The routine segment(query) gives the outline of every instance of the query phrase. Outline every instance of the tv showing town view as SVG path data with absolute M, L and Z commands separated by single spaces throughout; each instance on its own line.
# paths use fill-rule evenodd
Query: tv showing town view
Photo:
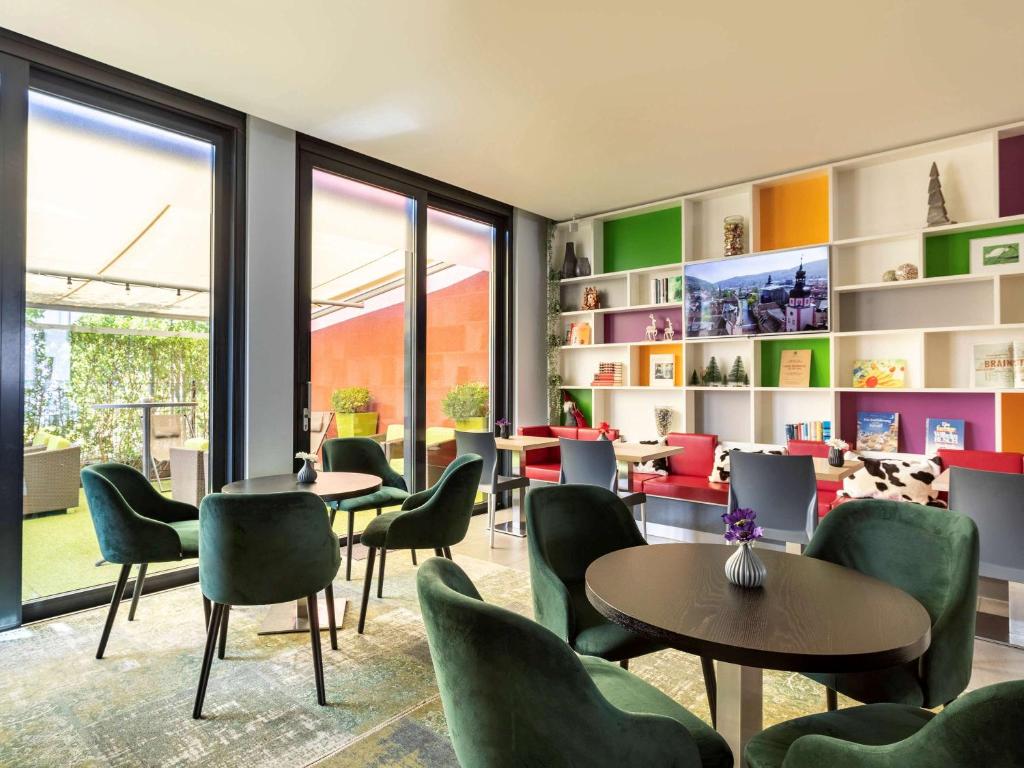
M 732 336 L 827 331 L 829 326 L 829 254 L 827 245 L 785 251 L 729 258 L 684 266 L 686 337 Z

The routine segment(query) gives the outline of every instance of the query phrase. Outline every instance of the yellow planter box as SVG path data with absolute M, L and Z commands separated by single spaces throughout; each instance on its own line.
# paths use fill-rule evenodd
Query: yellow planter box
M 338 437 L 370 436 L 377 433 L 378 412 L 360 412 L 356 413 L 335 413 Z

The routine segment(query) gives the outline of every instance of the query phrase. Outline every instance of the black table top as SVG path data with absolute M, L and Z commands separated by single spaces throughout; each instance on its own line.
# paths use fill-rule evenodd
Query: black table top
M 321 497 L 325 501 L 336 501 L 368 494 L 379 490 L 382 484 L 382 479 L 376 475 L 346 472 L 319 472 L 315 483 L 298 483 L 294 473 L 253 478 L 234 482 L 224 486 L 223 493 L 276 493 L 302 491 L 313 493 Z
M 804 672 L 848 672 L 881 669 L 918 658 L 930 644 L 930 618 L 922 605 L 904 591 L 860 572 L 813 558 L 764 549 L 756 550 L 767 567 L 767 577 L 762 588 L 744 589 L 728 583 L 723 566 L 735 549 L 726 545 L 681 543 L 632 547 L 605 555 L 591 564 L 586 573 L 586 592 L 596 609 L 612 621 L 677 649 L 745 666 Z

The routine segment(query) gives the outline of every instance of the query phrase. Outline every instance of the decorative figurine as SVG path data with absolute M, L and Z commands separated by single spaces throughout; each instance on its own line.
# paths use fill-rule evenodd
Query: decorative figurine
M 882 278 L 883 282 L 890 282 L 897 280 L 896 270 L 887 270 L 883 273 Z
M 566 243 L 565 248 L 565 252 L 562 266 L 561 277 L 564 279 L 575 277 L 575 273 L 577 260 L 575 253 L 575 243 L 571 241 Z
M 664 340 L 669 341 L 674 340 L 674 329 L 673 324 L 671 318 L 666 318 L 666 327 L 663 332 L 663 336 Z
M 700 386 L 700 379 L 696 367 L 692 371 L 689 383 L 689 386 Z
M 721 386 L 724 381 L 715 356 L 711 356 L 709 363 L 705 371 L 703 382 L 705 386 Z
M 919 274 L 917 266 L 911 263 L 905 263 L 898 266 L 895 271 L 895 278 L 900 281 L 917 279 Z
M 727 383 L 731 386 L 743 386 L 746 378 L 746 371 L 741 357 L 737 356 L 729 373 Z
M 723 225 L 724 235 L 724 256 L 730 256 L 741 255 L 743 251 L 744 218 L 738 214 L 725 217 Z
M 651 321 L 650 325 L 646 326 L 645 331 L 645 336 L 647 341 L 656 341 L 658 336 L 658 329 L 656 323 L 654 314 L 648 314 Z
M 589 286 L 584 288 L 583 302 L 582 303 L 581 310 L 595 310 L 600 308 L 600 300 L 598 290 L 595 286 Z
M 950 219 L 947 213 L 944 196 L 941 187 L 937 165 L 933 161 L 929 174 L 927 227 L 957 223 Z

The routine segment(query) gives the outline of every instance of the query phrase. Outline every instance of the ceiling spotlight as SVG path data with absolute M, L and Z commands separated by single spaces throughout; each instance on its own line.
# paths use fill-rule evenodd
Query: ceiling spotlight
M 72 288 L 72 280 L 70 276 L 68 276 L 67 279 L 66 284 L 68 288 Z
M 579 227 L 576 214 L 573 214 L 569 229 L 570 233 L 576 233 Z
M 125 290 L 126 292 L 130 292 L 131 288 L 129 283 L 126 282 L 125 285 Z
M 181 288 L 178 288 L 176 292 L 176 294 L 179 298 L 182 295 Z

